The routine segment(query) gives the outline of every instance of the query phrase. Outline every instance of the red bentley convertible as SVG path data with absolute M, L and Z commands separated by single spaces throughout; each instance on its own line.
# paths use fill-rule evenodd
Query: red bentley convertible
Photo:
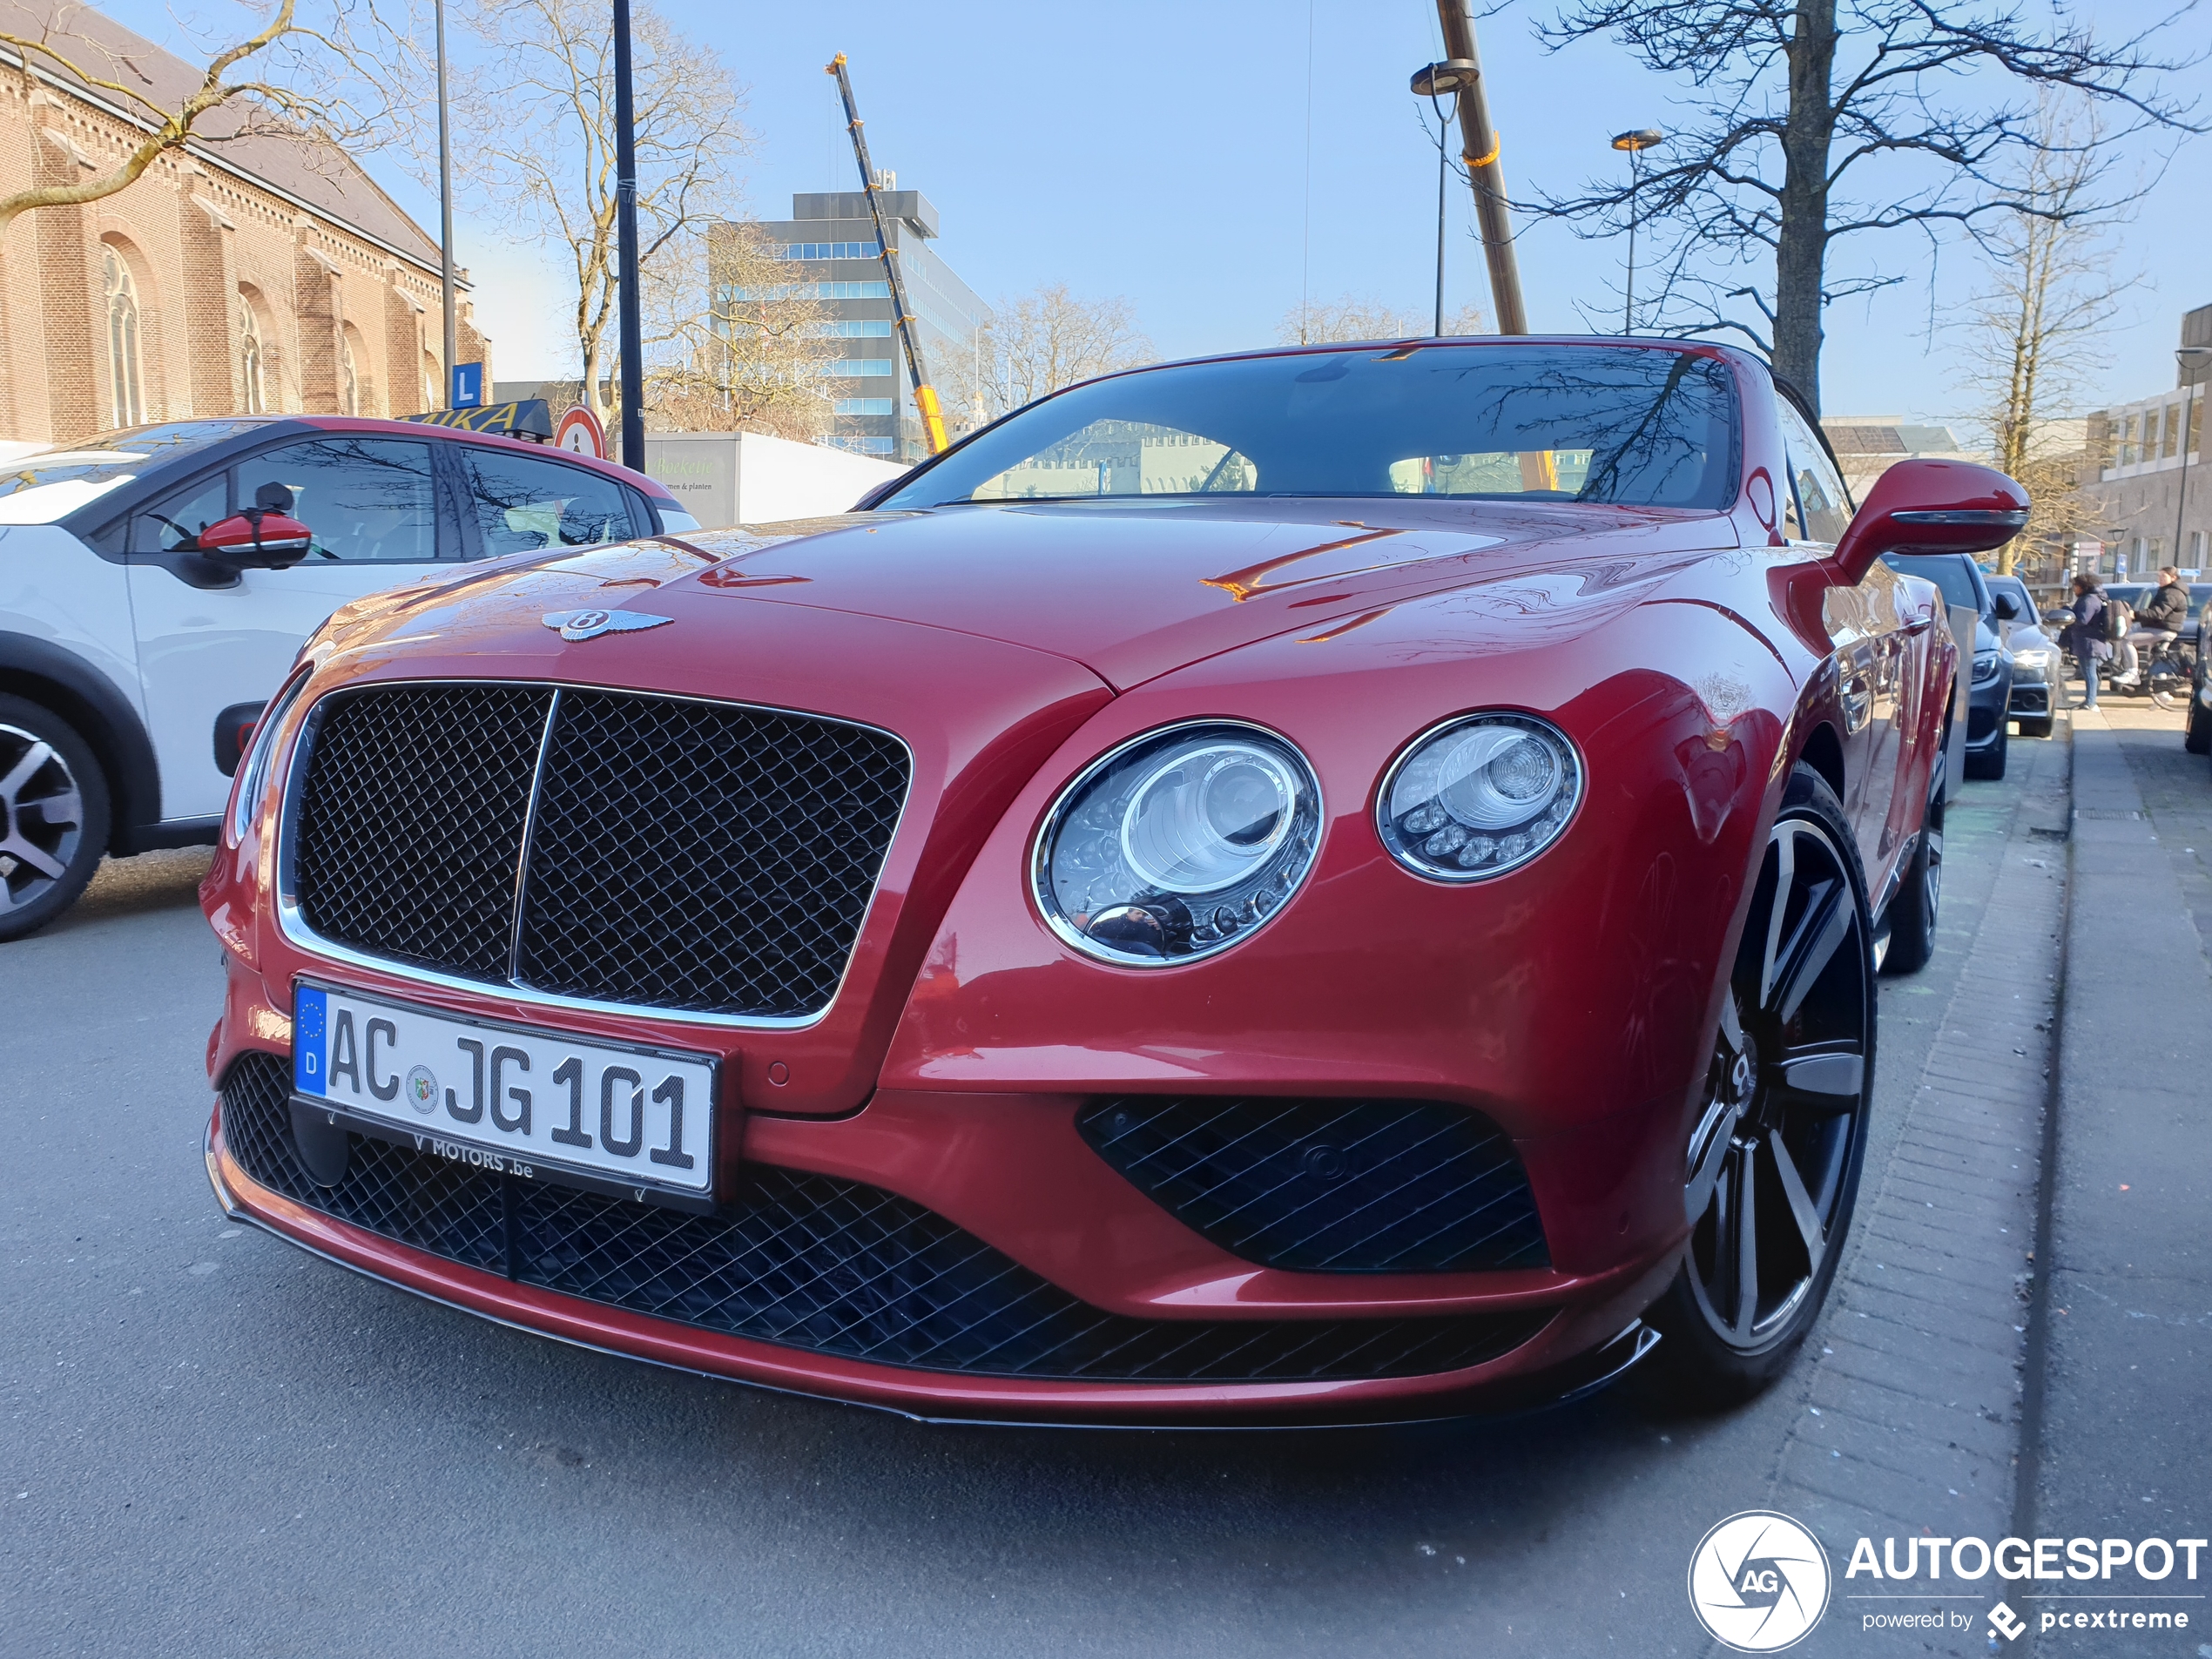
M 1986 469 L 1906 461 L 1852 515 L 1815 428 L 1757 361 L 1705 343 L 1509 339 L 1328 347 L 1170 364 L 1082 384 L 1007 416 L 836 520 L 511 557 L 350 605 L 314 637 L 254 737 L 204 902 L 229 961 L 206 1163 L 224 1207 L 334 1261 L 471 1312 L 647 1360 L 934 1417 L 1142 1422 L 1368 1420 L 1560 1398 L 1616 1373 L 1653 1345 L 1693 1394 L 1740 1399 L 1782 1371 L 1819 1312 L 1850 1222 L 1868 1127 L 1878 966 L 1918 967 L 1933 941 L 1955 646 L 1933 590 L 1880 563 L 1884 551 L 1995 546 L 2023 523 L 2024 493 Z

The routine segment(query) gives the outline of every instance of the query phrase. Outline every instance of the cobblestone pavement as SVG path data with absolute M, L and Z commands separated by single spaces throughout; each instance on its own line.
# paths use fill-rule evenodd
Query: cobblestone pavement
M 2030 1474 L 2016 1532 L 2101 1540 L 2212 1535 L 2212 1105 L 2205 1082 L 2212 1039 L 2212 979 L 2204 944 L 2212 913 L 2212 761 L 2183 752 L 2179 714 L 2109 698 L 2100 715 L 2076 715 L 2072 877 L 2054 1174 L 2048 1232 L 2054 1270 L 2044 1290 L 2043 1396 L 2032 1412 L 2023 1461 Z M 2040 1585 L 2025 1605 L 2036 1610 L 2106 1608 L 2108 1590 L 2130 1592 L 2129 1609 L 2188 1613 L 2195 1631 L 2141 1652 L 2212 1653 L 2212 1584 L 2175 1573 L 2170 1581 Z M 2060 1651 L 2065 1637 L 2054 1631 L 2045 1645 Z
M 1946 948 L 1966 954 L 1885 1168 L 1861 1191 L 1854 1257 L 1840 1276 L 1813 1364 L 1804 1368 L 1804 1416 L 1793 1424 L 1780 1460 L 1771 1506 L 1804 1521 L 1828 1543 L 1839 1575 L 1852 1541 L 1976 1536 L 1993 1541 L 2012 1532 L 2044 1117 L 2051 1074 L 2064 905 L 2068 755 L 2064 743 L 2013 742 L 2009 821 L 1946 838 L 1946 870 L 1962 858 L 1994 862 L 1994 880 L 1981 905 L 1946 904 Z M 1959 1655 L 1986 1652 L 1984 1615 L 1999 1597 L 1958 1581 L 1901 1587 L 1862 1578 L 1839 1581 L 1832 1613 L 1803 1647 L 1808 1654 L 1864 1654 L 1903 1638 L 1866 1630 L 1870 1614 L 1957 1612 L 1968 1629 L 1913 1633 L 1912 1650 Z
M 2001 1528 L 2013 1501 L 2027 1249 L 2064 858 L 2064 743 L 2015 742 L 2011 779 L 1969 786 L 1952 808 L 1940 949 L 1925 972 L 1884 982 L 1876 1103 L 1860 1212 L 1828 1315 L 1796 1372 L 1749 1408 L 1708 1419 L 1658 1416 L 1631 1387 L 1531 1420 L 1328 1433 L 1088 1433 L 941 1428 L 709 1382 L 556 1345 L 405 1297 L 220 1219 L 199 1164 L 203 1048 L 219 986 L 217 951 L 192 902 L 195 854 L 114 866 L 70 918 L 5 953 L 11 1180 L 0 1211 L 0 1381 L 10 1432 L 0 1442 L 0 1650 L 46 1653 L 693 1652 L 849 1655 L 1690 1654 L 1709 1652 L 1683 1595 L 1689 1551 L 1715 1521 L 1743 1508 L 1777 1506 L 1815 1525 L 1842 1564 L 1858 1530 Z M 1840 1600 L 1810 1651 L 1922 1652 L 1920 1644 L 1864 1641 Z

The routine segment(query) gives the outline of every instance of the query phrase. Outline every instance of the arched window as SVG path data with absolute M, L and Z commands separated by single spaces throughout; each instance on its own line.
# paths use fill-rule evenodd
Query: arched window
M 242 412 L 253 415 L 266 412 L 268 407 L 264 385 L 262 344 L 257 319 L 252 304 L 242 293 L 237 297 L 240 381 L 242 391 Z
M 106 305 L 113 423 L 118 427 L 136 426 L 145 421 L 139 342 L 139 312 L 134 281 L 122 256 L 111 246 L 103 248 L 103 274 Z
M 340 394 L 341 413 L 348 415 L 361 415 L 361 391 L 352 341 L 347 336 L 341 341 Z

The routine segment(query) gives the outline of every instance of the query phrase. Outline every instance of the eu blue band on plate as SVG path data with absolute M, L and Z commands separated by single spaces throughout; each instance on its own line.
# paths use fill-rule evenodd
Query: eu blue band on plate
M 323 1096 L 327 1074 L 326 1032 L 327 1019 L 327 993 L 302 985 L 296 988 L 293 1027 L 294 1088 L 300 1094 Z

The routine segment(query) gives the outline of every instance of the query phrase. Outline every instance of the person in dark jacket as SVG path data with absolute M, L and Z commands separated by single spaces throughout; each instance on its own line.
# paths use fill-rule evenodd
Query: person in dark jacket
M 2190 591 L 2174 567 L 2162 567 L 2157 573 L 2157 588 L 2146 597 L 2135 614 L 2136 630 L 2155 633 L 2179 633 L 2185 627 L 2190 604 Z
M 2086 572 L 2073 577 L 2074 598 L 2070 612 L 2074 619 L 2061 630 L 2060 641 L 2074 656 L 2085 680 L 2086 691 L 2081 707 L 2097 707 L 2099 664 L 2111 658 L 2112 645 L 2101 637 L 2101 618 L 2107 604 L 2095 577 Z

